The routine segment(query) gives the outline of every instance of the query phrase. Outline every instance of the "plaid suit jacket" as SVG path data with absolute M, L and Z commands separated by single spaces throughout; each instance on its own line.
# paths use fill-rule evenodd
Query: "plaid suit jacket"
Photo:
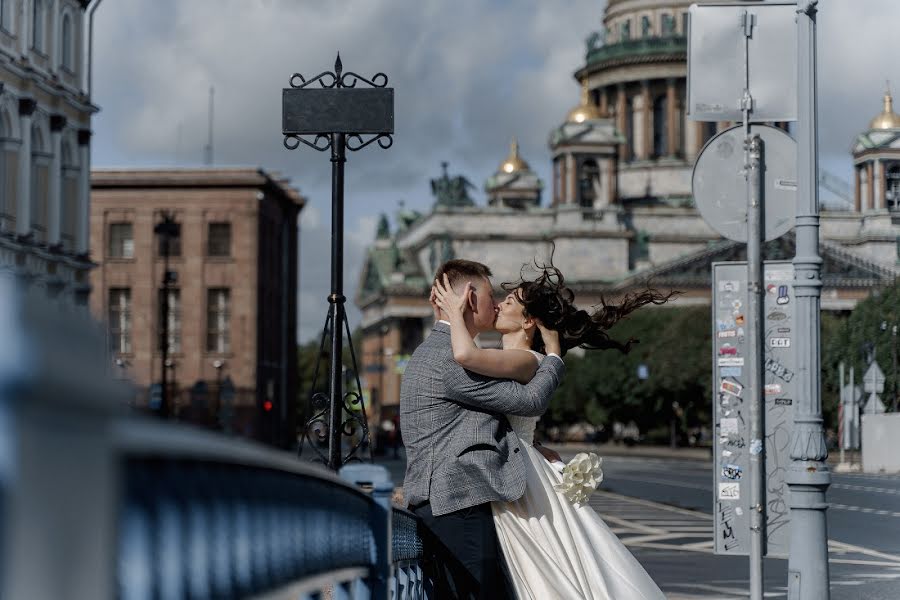
M 532 380 L 526 386 L 510 380 L 491 379 L 466 370 L 453 360 L 449 325 L 438 322 L 431 334 L 415 351 L 408 362 L 401 384 L 400 410 L 401 432 L 407 455 L 407 467 L 404 482 L 404 497 L 412 506 L 429 500 L 433 514 L 437 516 L 491 501 L 515 501 L 523 495 L 525 487 L 525 473 L 518 440 L 504 414 L 538 416 L 544 413 L 564 371 L 564 362 L 556 356 L 543 360 Z

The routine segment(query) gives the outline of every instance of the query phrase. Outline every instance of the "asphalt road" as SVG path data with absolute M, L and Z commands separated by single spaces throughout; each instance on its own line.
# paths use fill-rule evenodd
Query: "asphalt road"
M 746 557 L 720 556 L 713 554 L 712 530 L 713 484 L 712 463 L 707 461 L 627 456 L 604 456 L 604 480 L 600 489 L 591 499 L 591 504 L 630 549 L 672 600 L 705 599 L 703 600 L 748 598 L 748 566 Z M 829 492 L 828 531 L 832 600 L 900 600 L 900 475 L 834 474 Z M 766 598 L 786 598 L 787 560 L 765 559 Z M 401 483 L 405 464 L 402 459 L 379 461 L 389 468 L 395 481 Z M 567 459 L 575 452 L 562 449 L 563 458 Z

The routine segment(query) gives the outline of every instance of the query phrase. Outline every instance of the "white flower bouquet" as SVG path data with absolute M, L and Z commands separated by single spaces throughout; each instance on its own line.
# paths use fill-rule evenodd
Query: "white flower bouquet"
M 603 479 L 603 473 L 601 468 L 602 460 L 596 453 L 579 453 L 566 465 L 559 469 L 562 475 L 562 482 L 554 485 L 554 489 L 562 494 L 571 502 L 577 506 L 584 504 Z

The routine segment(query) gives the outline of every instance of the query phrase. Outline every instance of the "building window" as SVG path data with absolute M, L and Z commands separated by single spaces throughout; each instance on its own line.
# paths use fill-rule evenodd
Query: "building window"
M 624 21 L 620 26 L 620 35 L 621 41 L 625 41 L 629 40 L 631 36 L 630 29 L 630 21 Z
M 231 247 L 231 223 L 210 223 L 208 227 L 207 250 L 207 255 L 211 257 L 227 257 L 231 255 L 230 251 Z
M 133 227 L 131 223 L 111 223 L 109 226 L 109 240 L 108 255 L 111 258 L 124 259 L 130 259 L 134 258 Z
M 44 29 L 45 13 L 43 0 L 33 0 L 33 18 L 32 45 L 35 50 L 42 52 L 45 50 Z
M 689 13 L 685 11 L 682 15 L 682 35 L 687 37 L 689 29 Z
M 109 288 L 108 316 L 110 351 L 114 354 L 126 354 L 131 353 L 131 299 L 130 288 Z
M 10 23 L 10 19 L 8 14 L 8 10 L 10 2 L 10 0 L 0 0 L 0 27 L 7 31 L 11 31 Z
M 170 354 L 181 352 L 180 340 L 181 324 L 180 297 L 180 290 L 176 288 L 168 288 L 168 311 L 165 317 L 166 323 L 167 352 Z M 163 306 L 166 290 L 160 289 L 158 293 L 160 322 L 160 327 L 158 339 L 162 341 Z
M 166 240 L 168 240 L 168 256 L 173 257 L 177 257 L 181 256 L 181 223 L 175 223 L 174 226 L 176 233 L 172 236 L 157 235 L 158 243 L 158 256 L 162 257 L 166 255 L 166 251 L 167 247 Z
M 579 203 L 582 208 L 593 209 L 595 201 L 597 195 L 596 191 L 599 187 L 600 170 L 596 161 L 592 160 L 586 160 L 582 165 L 579 180 Z
M 217 353 L 225 353 L 229 351 L 230 344 L 229 329 L 230 301 L 230 290 L 226 288 L 209 288 L 207 295 L 207 339 L 206 348 L 208 352 Z
M 885 192 L 886 206 L 890 211 L 900 211 L 900 165 L 895 164 L 889 167 L 886 172 L 886 190 Z
M 74 63 L 73 58 L 74 53 L 71 18 L 69 14 L 65 14 L 63 18 L 61 35 L 62 53 L 62 66 L 70 71 L 73 70 Z
M 669 14 L 663 14 L 661 20 L 662 32 L 662 36 L 669 37 L 675 35 L 675 20 L 673 16 Z
M 664 156 L 668 154 L 668 101 L 666 96 L 663 95 L 656 98 L 653 104 L 653 146 L 654 156 L 659 157 Z
M 0 154 L 0 194 L 2 198 L 0 202 L 0 228 L 9 231 L 14 231 L 17 211 L 17 195 L 19 152 L 20 143 L 12 138 L 12 123 L 8 112 L 4 111 L 0 115 Z
M 641 19 L 641 34 L 643 38 L 651 37 L 652 32 L 652 27 L 650 19 L 648 16 L 643 16 Z

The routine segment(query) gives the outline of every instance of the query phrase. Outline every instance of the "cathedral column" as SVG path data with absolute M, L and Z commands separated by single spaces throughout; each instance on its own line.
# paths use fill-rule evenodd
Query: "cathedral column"
M 21 142 L 19 152 L 19 163 L 18 167 L 16 233 L 20 236 L 27 236 L 31 231 L 31 165 L 32 143 L 32 122 L 33 114 L 36 108 L 36 100 L 29 98 L 21 98 L 19 104 Z
M 878 209 L 882 210 L 887 208 L 887 204 L 885 195 L 886 193 L 886 173 L 885 162 L 879 158 L 877 161 L 877 167 L 878 175 L 876 179 L 877 183 L 876 193 L 878 198 L 877 207 Z
M 566 203 L 567 189 L 566 191 L 567 171 L 567 166 L 568 164 L 567 155 L 564 155 L 558 158 L 559 162 L 559 189 L 558 204 L 562 205 Z
M 61 115 L 52 115 L 50 119 L 51 141 L 51 148 L 52 154 L 49 177 L 49 193 L 47 221 L 47 246 L 52 247 L 58 245 L 61 241 L 61 194 L 62 177 L 61 166 L 61 135 L 66 123 L 66 118 Z
M 79 170 L 78 193 L 75 240 L 75 253 L 79 255 L 87 255 L 89 251 L 90 175 L 90 145 L 91 131 L 87 129 L 80 129 L 77 138 L 79 149 Z
M 599 97 L 599 109 L 601 116 L 605 118 L 609 116 L 609 110 L 608 101 L 607 88 L 603 88 L 598 91 Z
M 617 84 L 616 110 L 616 128 L 621 135 L 626 138 L 625 143 L 619 145 L 618 152 L 619 160 L 622 162 L 626 161 L 628 156 L 628 144 L 626 128 L 626 117 L 627 103 L 624 84 Z
M 874 191 L 875 187 L 874 170 L 874 162 L 871 161 L 867 163 L 867 170 L 868 192 L 866 202 L 866 209 L 871 211 L 874 207 Z
M 567 173 L 568 183 L 567 181 L 568 194 L 567 203 L 577 203 L 577 172 L 576 163 L 574 155 L 570 153 L 566 155 L 567 165 Z
M 643 136 L 643 154 L 640 158 L 646 161 L 650 157 L 652 150 L 652 132 L 652 102 L 650 94 L 649 82 L 645 80 L 642 84 L 643 110 L 643 123 L 644 127 Z
M 856 212 L 861 212 L 861 171 L 859 167 L 855 165 L 854 169 L 855 175 L 855 187 L 854 204 L 854 208 Z
M 632 128 L 633 126 L 632 137 L 633 144 L 632 155 L 635 160 L 642 160 L 646 158 L 645 134 L 647 127 L 645 120 L 645 95 L 643 92 L 634 96 L 632 100 Z
M 673 78 L 667 78 L 667 136 L 668 140 L 667 155 L 674 158 L 678 153 L 678 100 L 676 92 L 676 80 Z

